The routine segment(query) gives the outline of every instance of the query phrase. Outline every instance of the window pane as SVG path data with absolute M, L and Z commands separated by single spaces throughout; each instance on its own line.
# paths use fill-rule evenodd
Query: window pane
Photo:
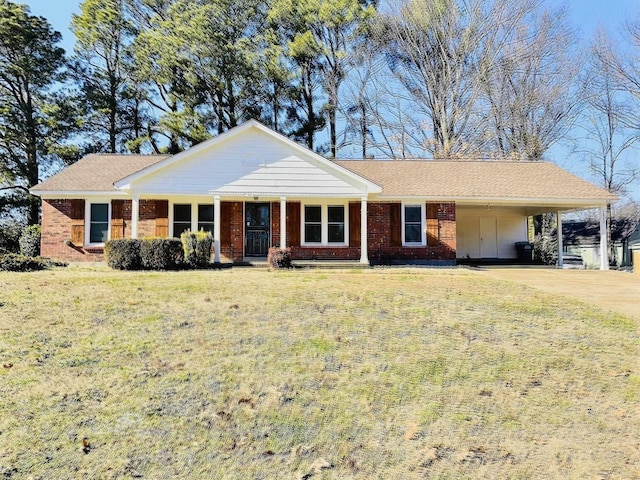
M 421 232 L 421 224 L 405 224 L 405 243 L 422 243 Z
M 305 223 L 315 222 L 320 223 L 321 221 L 321 206 L 305 206 Z
M 328 223 L 344 223 L 344 206 L 328 206 Z
M 179 238 L 182 233 L 187 230 L 191 229 L 191 204 L 174 204 L 173 209 L 174 216 L 173 221 L 173 234 L 174 238 Z
M 174 204 L 174 222 L 191 222 L 191 204 Z
M 191 228 L 191 224 L 190 223 L 180 222 L 174 222 L 174 229 L 173 234 L 174 238 L 180 238 L 180 235 Z
M 332 243 L 344 243 L 344 224 L 328 224 L 328 241 Z
M 213 205 L 200 204 L 198 207 L 198 222 L 214 222 L 214 210 Z
M 91 204 L 90 211 L 90 220 L 89 243 L 105 243 L 108 239 L 108 204 L 104 203 L 105 204 Z
M 91 204 L 91 222 L 108 222 L 108 204 Z
M 202 231 L 209 232 L 213 235 L 214 231 L 214 226 L 213 222 L 198 222 L 198 231 Z
M 108 223 L 98 222 L 92 222 L 90 230 L 90 240 L 89 238 L 90 243 L 105 243 L 108 239 Z
M 321 224 L 305 224 L 305 242 L 310 243 L 321 243 Z
M 405 223 L 420 222 L 421 224 L 421 210 L 422 210 L 420 206 L 405 206 Z

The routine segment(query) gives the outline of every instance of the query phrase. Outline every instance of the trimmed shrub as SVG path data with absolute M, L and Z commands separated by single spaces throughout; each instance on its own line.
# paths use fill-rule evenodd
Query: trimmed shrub
M 141 241 L 137 239 L 117 239 L 106 241 L 104 250 L 106 262 L 111 268 L 121 270 L 136 270 L 142 267 L 141 257 L 140 255 Z
M 140 246 L 140 255 L 142 267 L 147 269 L 158 270 L 174 270 L 180 268 L 184 265 L 184 256 L 183 247 L 181 241 L 177 239 L 155 238 L 150 239 L 142 239 Z
M 268 253 L 268 257 L 267 261 L 270 268 L 278 269 L 287 268 L 289 269 L 293 267 L 291 256 L 291 249 L 289 248 L 282 249 L 278 247 L 270 247 Z
M 202 268 L 207 267 L 210 263 L 212 244 L 213 246 L 213 238 L 210 232 L 206 232 L 203 230 L 197 232 L 186 231 L 181 234 L 181 241 L 183 246 L 185 263 L 191 267 L 196 268 Z
M 22 234 L 23 228 L 22 224 L 16 221 L 8 221 L 6 222 L 0 222 L 0 254 L 13 253 L 19 253 L 20 249 L 19 240 Z
M 10 253 L 0 255 L 0 271 L 22 272 L 26 272 L 43 270 L 55 267 L 63 267 L 67 265 L 66 263 L 54 261 L 47 258 L 39 257 L 30 257 L 22 255 Z
M 23 255 L 29 257 L 38 257 L 40 253 L 41 225 L 36 224 L 25 227 L 19 240 L 20 252 Z

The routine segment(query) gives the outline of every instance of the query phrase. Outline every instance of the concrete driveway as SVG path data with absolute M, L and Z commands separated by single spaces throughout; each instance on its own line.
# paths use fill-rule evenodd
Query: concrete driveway
M 596 305 L 606 310 L 612 310 L 627 315 L 640 321 L 640 276 L 629 272 L 611 271 L 581 270 L 567 270 L 539 268 L 488 268 L 482 271 L 482 274 L 499 279 L 522 283 L 545 292 L 553 293 L 571 297 L 590 304 Z

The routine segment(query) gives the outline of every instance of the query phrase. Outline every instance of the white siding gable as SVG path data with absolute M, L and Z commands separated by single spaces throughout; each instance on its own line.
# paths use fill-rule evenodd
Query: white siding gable
M 169 157 L 167 164 L 131 179 L 123 188 L 144 195 L 152 194 L 169 195 L 213 195 L 308 196 L 327 196 L 356 197 L 366 195 L 372 184 L 329 161 L 279 138 L 262 128 L 253 127 L 241 130 L 226 138 L 220 137 L 208 147 L 204 145 L 191 152 L 183 152 L 173 163 Z

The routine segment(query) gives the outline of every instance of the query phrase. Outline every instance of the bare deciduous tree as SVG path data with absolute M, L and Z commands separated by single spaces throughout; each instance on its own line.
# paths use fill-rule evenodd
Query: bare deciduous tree
M 405 90 L 415 124 L 429 123 L 431 128 L 418 130 L 422 135 L 421 143 L 425 151 L 436 157 L 448 158 L 478 152 L 481 145 L 478 126 L 480 118 L 478 107 L 481 94 L 481 80 L 486 77 L 487 69 L 510 40 L 523 18 L 538 6 L 540 0 L 410 0 L 392 5 L 389 14 L 381 17 L 376 36 L 386 48 L 389 67 Z M 398 130 L 406 131 L 402 125 L 397 125 Z
M 576 81 L 580 70 L 576 52 L 577 35 L 567 26 L 565 11 L 561 10 L 553 12 L 531 12 L 513 32 L 513 36 L 509 42 L 495 47 L 495 59 L 483 72 L 481 82 L 486 103 L 487 117 L 484 123 L 489 149 L 497 152 L 499 156 L 522 160 L 541 160 L 547 150 L 566 135 L 573 125 L 579 112 L 580 98 Z
M 585 137 L 581 151 L 589 165 L 590 169 L 605 189 L 614 194 L 624 194 L 626 187 L 640 176 L 640 166 L 631 162 L 628 154 L 640 138 L 626 123 L 635 116 L 629 92 L 625 90 L 618 67 L 622 64 L 605 32 L 600 31 L 596 35 L 591 51 L 591 58 L 584 84 L 584 98 L 586 106 L 583 125 Z M 607 229 L 610 261 L 614 260 L 615 250 L 611 242 L 613 213 L 611 203 L 607 208 Z

